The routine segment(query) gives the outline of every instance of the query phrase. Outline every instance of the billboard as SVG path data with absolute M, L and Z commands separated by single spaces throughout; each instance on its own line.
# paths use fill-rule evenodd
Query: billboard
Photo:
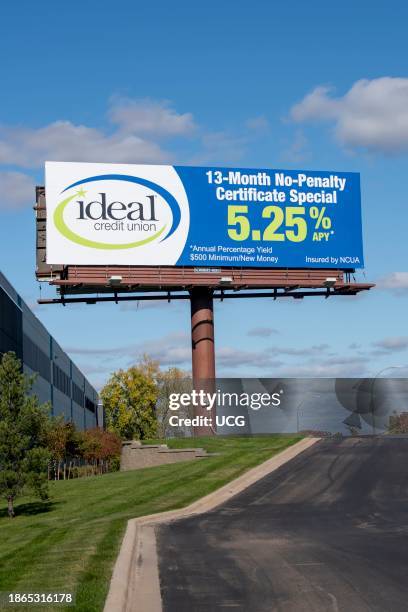
M 363 268 L 360 187 L 359 173 L 321 171 L 147 165 L 46 162 L 47 263 L 71 265 L 198 266 L 212 266 L 302 268 Z

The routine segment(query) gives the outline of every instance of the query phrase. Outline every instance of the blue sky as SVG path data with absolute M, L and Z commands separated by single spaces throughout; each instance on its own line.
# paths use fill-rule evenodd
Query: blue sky
M 366 2 L 286 2 L 174 2 L 139 3 L 134 1 L 110 3 L 91 0 L 64 4 L 23 2 L 4 5 L 1 10 L 0 63 L 1 90 L 0 113 L 0 267 L 28 303 L 34 304 L 40 293 L 34 275 L 34 185 L 43 183 L 43 160 L 210 164 L 357 171 L 361 173 L 366 271 L 357 278 L 379 282 L 374 292 L 354 298 L 293 301 L 242 300 L 215 304 L 217 365 L 219 375 L 250 376 L 374 375 L 386 367 L 408 364 L 408 335 L 406 319 L 408 288 L 408 200 L 406 184 L 408 153 L 408 76 L 406 67 L 408 6 L 403 2 L 375 2 L 368 12 Z M 190 367 L 188 304 L 164 304 L 148 307 L 133 304 L 36 308 L 36 314 L 98 387 L 114 368 L 128 366 L 146 351 L 166 366 Z M 53 294 L 44 284 L 42 295 Z

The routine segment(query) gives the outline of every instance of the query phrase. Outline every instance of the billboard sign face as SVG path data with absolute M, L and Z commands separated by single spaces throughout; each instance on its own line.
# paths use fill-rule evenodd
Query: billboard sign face
M 46 162 L 47 263 L 68 265 L 211 266 L 302 268 L 363 268 L 360 190 L 359 174 L 334 172 L 174 166 Z

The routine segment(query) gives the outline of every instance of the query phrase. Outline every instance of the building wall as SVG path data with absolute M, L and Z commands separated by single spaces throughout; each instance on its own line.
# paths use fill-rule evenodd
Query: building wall
M 21 309 L 16 302 L 17 297 L 6 283 L 2 286 L 0 282 L 0 352 L 14 351 L 20 359 L 22 356 L 22 314 Z
M 31 391 L 37 395 L 41 403 L 51 402 L 53 416 L 64 415 L 65 421 L 73 421 L 79 429 L 88 429 L 98 425 L 103 427 L 103 420 L 101 412 L 98 408 L 98 399 L 97 392 L 25 303 L 6 279 L 0 272 L 0 354 L 9 351 L 14 351 L 23 362 L 24 373 L 37 375 Z

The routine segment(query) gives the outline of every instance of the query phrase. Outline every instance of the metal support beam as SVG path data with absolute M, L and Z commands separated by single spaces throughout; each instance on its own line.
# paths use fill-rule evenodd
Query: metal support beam
M 346 285 L 348 286 L 336 288 L 320 290 L 302 291 L 295 291 L 287 292 L 283 290 L 279 291 L 276 289 L 268 292 L 262 291 L 256 292 L 242 291 L 227 292 L 224 290 L 214 291 L 212 295 L 213 299 L 218 299 L 222 300 L 227 299 L 260 298 L 269 298 L 274 300 L 278 298 L 289 298 L 300 299 L 306 297 L 312 297 L 344 296 L 355 295 L 361 291 L 370 289 L 373 285 Z M 43 298 L 36 300 L 40 304 L 61 304 L 80 303 L 93 304 L 106 302 L 139 301 L 164 300 L 168 301 L 177 300 L 185 300 L 190 299 L 190 293 L 172 293 L 167 291 L 163 294 L 152 294 L 146 293 L 138 295 L 128 295 L 130 294 L 111 296 L 97 296 L 67 297 L 63 294 L 60 298 Z

